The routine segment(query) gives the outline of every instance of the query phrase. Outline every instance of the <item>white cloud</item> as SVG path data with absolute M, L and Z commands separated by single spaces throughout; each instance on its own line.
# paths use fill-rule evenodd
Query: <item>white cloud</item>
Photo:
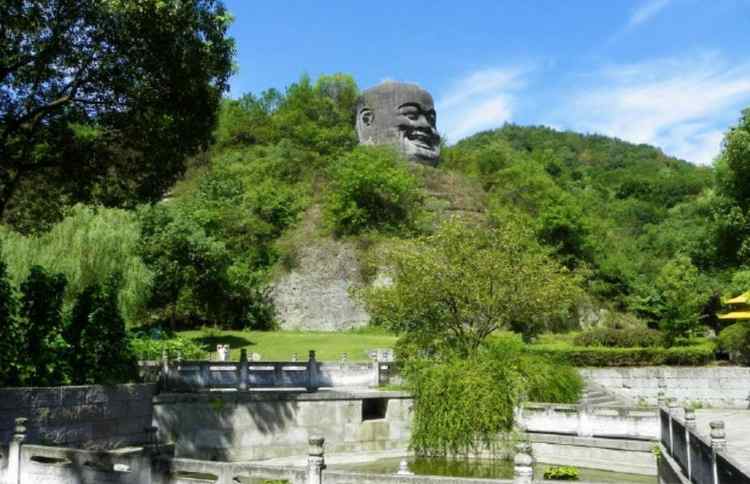
M 647 143 L 659 146 L 667 153 L 701 164 L 709 164 L 719 151 L 722 134 L 737 118 L 744 103 L 750 102 L 750 64 L 732 66 L 718 54 L 705 54 L 691 58 L 671 59 L 605 68 L 598 72 L 577 88 L 565 113 L 566 125 L 574 129 L 597 132 L 638 143 Z
M 484 129 L 495 128 L 510 120 L 513 112 L 514 100 L 514 94 L 523 84 L 521 77 L 523 70 L 518 67 L 508 69 L 487 69 L 474 72 L 454 82 L 437 100 L 438 128 L 452 142 Z
M 645 3 L 634 10 L 630 16 L 627 24 L 626 29 L 631 29 L 652 19 L 660 12 L 669 5 L 671 0 L 650 0 Z

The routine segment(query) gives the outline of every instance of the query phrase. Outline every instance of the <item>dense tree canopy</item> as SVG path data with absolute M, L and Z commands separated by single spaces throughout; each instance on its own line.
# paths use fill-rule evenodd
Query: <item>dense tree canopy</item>
M 127 206 L 160 198 L 183 171 L 185 158 L 208 146 L 216 117 L 217 108 L 231 71 L 233 42 L 225 36 L 231 18 L 218 0 L 176 0 L 10 0 L 0 2 L 0 216 L 22 229 L 33 230 L 60 217 L 59 206 L 78 201 L 94 201 L 102 204 Z

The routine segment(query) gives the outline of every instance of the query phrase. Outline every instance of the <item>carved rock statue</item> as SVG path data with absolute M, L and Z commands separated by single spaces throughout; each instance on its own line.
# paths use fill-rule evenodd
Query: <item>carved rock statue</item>
M 423 164 L 436 165 L 440 154 L 440 137 L 436 129 L 436 114 L 432 96 L 418 85 L 389 81 L 364 91 L 358 100 L 356 108 L 356 128 L 360 144 L 375 145 L 391 144 L 395 146 L 409 159 Z

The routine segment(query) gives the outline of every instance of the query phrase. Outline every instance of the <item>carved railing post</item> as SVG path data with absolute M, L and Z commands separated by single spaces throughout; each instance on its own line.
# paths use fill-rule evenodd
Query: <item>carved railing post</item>
M 163 348 L 161 358 L 161 373 L 160 377 L 161 377 L 162 388 L 167 391 L 169 384 L 169 364 L 168 357 L 166 349 Z
M 311 392 L 317 390 L 319 385 L 318 365 L 316 359 L 316 353 L 314 350 L 310 350 L 307 365 L 307 373 L 308 379 L 307 386 L 307 390 Z
M 690 445 L 691 439 L 691 433 L 696 431 L 696 416 L 694 408 L 685 407 L 685 427 L 686 433 L 687 463 L 688 467 L 687 472 L 688 472 L 687 476 L 690 481 L 692 478 L 692 454 Z
M 532 484 L 533 480 L 533 458 L 531 455 L 531 446 L 527 443 L 523 442 L 516 446 L 517 453 L 514 457 L 514 475 L 513 484 Z
M 10 444 L 9 449 L 7 475 L 7 484 L 20 484 L 21 480 L 21 448 L 26 438 L 26 426 L 27 418 L 15 418 L 15 429 Z
M 321 435 L 308 438 L 309 448 L 307 467 L 307 477 L 306 484 L 322 484 L 323 480 L 322 476 L 322 472 L 325 467 L 324 458 L 324 439 Z
M 726 451 L 726 438 L 724 421 L 720 420 L 709 422 L 710 430 L 710 439 L 712 450 L 712 458 L 713 476 L 714 484 L 719 484 L 717 464 L 717 452 Z
M 660 380 L 658 384 L 657 403 L 658 407 L 662 407 L 665 406 L 666 402 L 666 388 L 667 388 L 666 384 L 664 380 Z
M 240 352 L 238 379 L 239 384 L 238 387 L 240 391 L 246 391 L 248 388 L 248 365 L 247 350 L 243 348 Z
M 669 441 L 670 453 L 674 453 L 674 431 L 673 420 L 675 416 L 678 405 L 676 399 L 669 399 L 668 404 L 669 426 Z

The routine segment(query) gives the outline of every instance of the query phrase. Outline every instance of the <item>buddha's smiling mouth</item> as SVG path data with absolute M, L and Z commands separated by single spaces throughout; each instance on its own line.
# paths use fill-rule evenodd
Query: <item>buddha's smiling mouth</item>
M 423 130 L 417 129 L 412 129 L 410 130 L 406 130 L 404 134 L 405 138 L 418 147 L 425 149 L 432 150 L 436 147 L 436 136 L 429 132 Z

